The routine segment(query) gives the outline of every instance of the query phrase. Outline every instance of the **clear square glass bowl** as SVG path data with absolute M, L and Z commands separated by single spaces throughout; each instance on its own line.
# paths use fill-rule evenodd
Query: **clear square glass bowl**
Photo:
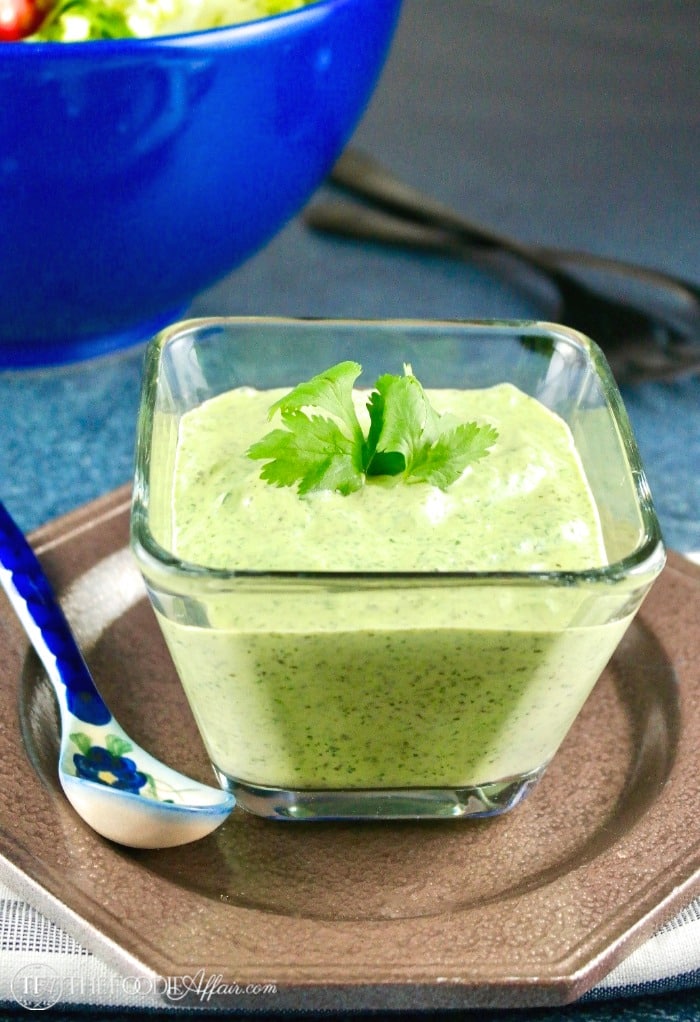
M 238 318 L 195 320 L 175 325 L 158 335 L 148 349 L 139 421 L 132 519 L 132 545 L 154 609 L 216 773 L 245 809 L 266 817 L 296 820 L 471 817 L 500 813 L 514 806 L 543 774 L 665 561 L 664 545 L 639 455 L 617 386 L 599 349 L 580 334 L 561 326 L 529 322 L 339 321 Z M 368 382 L 409 362 L 426 388 L 486 388 L 508 381 L 558 414 L 569 426 L 600 517 L 605 556 L 586 570 L 363 570 L 247 569 L 232 550 L 227 565 L 182 560 L 173 549 L 172 503 L 179 424 L 183 414 L 233 387 L 289 388 L 347 358 L 361 363 Z

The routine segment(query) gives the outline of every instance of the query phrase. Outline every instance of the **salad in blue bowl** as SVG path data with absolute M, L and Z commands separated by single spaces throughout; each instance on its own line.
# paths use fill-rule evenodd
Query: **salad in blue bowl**
M 184 312 L 196 295 L 222 278 L 266 244 L 306 202 L 334 163 L 366 107 L 384 64 L 399 14 L 400 0 L 58 0 L 30 16 L 25 36 L 0 43 L 0 290 L 11 297 L 0 320 L 0 367 L 50 364 L 77 360 L 145 340 Z M 8 33 L 12 12 L 53 0 L 0 0 L 0 20 Z

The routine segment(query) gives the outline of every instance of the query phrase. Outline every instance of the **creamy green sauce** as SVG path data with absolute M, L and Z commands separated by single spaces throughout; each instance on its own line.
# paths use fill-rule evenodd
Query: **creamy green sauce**
M 487 457 L 469 468 L 447 492 L 423 483 L 406 484 L 393 478 L 371 479 L 365 487 L 347 496 L 325 491 L 299 498 L 294 489 L 273 487 L 260 478 L 260 463 L 246 457 L 247 448 L 271 429 L 266 410 L 283 391 L 234 390 L 214 398 L 187 414 L 180 423 L 173 507 L 173 548 L 182 559 L 213 567 L 265 570 L 431 571 L 579 569 L 603 563 L 605 555 L 595 506 L 567 425 L 540 403 L 508 384 L 480 391 L 430 391 L 431 403 L 439 412 L 450 412 L 460 421 L 489 422 L 499 430 L 499 439 Z M 365 396 L 358 398 L 358 413 L 364 411 Z
M 286 789 L 418 787 L 462 788 L 517 777 L 549 762 L 629 622 L 603 610 L 592 613 L 589 596 L 576 588 L 486 582 L 476 586 L 440 576 L 445 571 L 579 569 L 604 564 L 605 554 L 596 508 L 568 429 L 556 415 L 508 384 L 486 390 L 430 392 L 433 405 L 464 420 L 488 421 L 500 431 L 495 448 L 445 493 L 424 484 L 371 483 L 349 497 L 325 492 L 301 499 L 294 490 L 275 488 L 260 479 L 260 464 L 245 457 L 246 448 L 271 428 L 265 414 L 280 392 L 231 391 L 194 409 L 181 421 L 166 519 L 152 523 L 181 559 L 218 568 L 299 571 L 413 571 L 438 573 L 432 578 L 405 582 L 359 579 L 346 583 L 318 578 L 245 580 L 160 610 L 159 620 L 214 764 L 233 780 Z M 155 452 L 154 467 L 173 463 L 172 452 Z

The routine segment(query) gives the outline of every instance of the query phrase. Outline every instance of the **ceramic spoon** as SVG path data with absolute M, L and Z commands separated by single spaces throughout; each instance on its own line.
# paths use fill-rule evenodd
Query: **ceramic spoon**
M 236 803 L 233 796 L 224 790 L 204 785 L 166 766 L 138 746 L 121 728 L 98 692 L 72 632 L 34 552 L 4 506 L 0 502 L 0 581 L 46 671 L 58 701 L 61 729 L 58 776 L 66 796 L 79 815 L 98 833 L 122 845 L 144 848 L 164 848 L 186 843 L 206 836 L 224 821 Z

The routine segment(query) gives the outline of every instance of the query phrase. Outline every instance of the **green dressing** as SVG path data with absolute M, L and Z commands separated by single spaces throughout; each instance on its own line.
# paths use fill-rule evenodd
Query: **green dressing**
M 172 491 L 152 525 L 161 542 L 185 562 L 244 572 L 329 572 L 382 573 L 371 577 L 239 577 L 203 602 L 186 601 L 158 617 L 214 764 L 232 781 L 287 789 L 464 787 L 498 781 L 541 769 L 553 755 L 628 624 L 597 593 L 595 602 L 577 586 L 502 585 L 492 578 L 475 583 L 444 573 L 579 571 L 606 563 L 596 507 L 566 423 L 508 383 L 484 390 L 428 392 L 436 410 L 494 424 L 500 434 L 488 457 L 469 468 L 446 493 L 428 485 L 375 480 L 347 496 L 322 491 L 301 499 L 293 489 L 273 487 L 260 479 L 260 463 L 245 457 L 248 447 L 268 431 L 267 410 L 280 393 L 241 389 L 222 394 L 185 414 L 179 426 Z M 430 577 L 392 579 L 387 572 L 431 573 Z M 172 461 L 172 452 L 154 450 L 154 458 Z

